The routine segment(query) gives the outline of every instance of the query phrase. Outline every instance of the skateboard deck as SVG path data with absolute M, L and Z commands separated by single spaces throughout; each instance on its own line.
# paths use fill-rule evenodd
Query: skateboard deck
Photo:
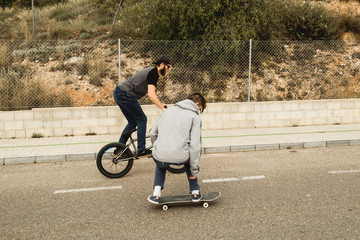
M 194 204 L 198 203 L 202 203 L 204 208 L 206 208 L 210 205 L 207 203 L 215 200 L 221 196 L 221 193 L 219 192 L 210 192 L 212 193 L 204 194 L 201 199 L 201 200 L 197 202 L 193 202 L 190 194 L 186 195 L 170 196 L 161 197 L 160 200 L 159 205 L 162 206 L 163 210 L 168 210 L 168 206 L 170 205 L 188 203 L 194 203 Z

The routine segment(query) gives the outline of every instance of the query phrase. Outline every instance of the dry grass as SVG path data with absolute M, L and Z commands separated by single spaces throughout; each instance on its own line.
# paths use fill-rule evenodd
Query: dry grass
M 66 5 L 58 5 L 39 9 L 35 9 L 35 27 L 36 39 L 63 39 L 78 38 L 79 33 L 95 26 L 92 20 L 89 21 L 89 15 L 91 17 L 92 7 L 89 0 L 70 0 Z M 33 37 L 32 12 L 31 10 L 24 9 L 18 10 L 15 12 L 10 9 L 7 9 L 0 11 L 0 35 L 2 39 L 6 39 L 10 38 L 15 39 L 22 39 L 31 40 Z
M 10 66 L 11 64 L 11 58 L 8 56 L 11 56 L 11 52 L 7 44 L 0 46 L 0 68 L 6 68 Z
M 360 2 L 356 0 L 342 1 L 337 0 L 333 0 L 331 1 L 330 1 L 326 4 L 329 9 L 333 11 L 335 11 L 341 14 L 345 14 L 360 15 Z

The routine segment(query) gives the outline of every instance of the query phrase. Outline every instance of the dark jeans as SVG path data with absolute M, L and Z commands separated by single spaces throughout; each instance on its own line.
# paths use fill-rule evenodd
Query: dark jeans
M 143 151 L 145 148 L 146 130 L 147 118 L 142 109 L 135 95 L 133 95 L 121 90 L 117 87 L 116 87 L 113 94 L 115 100 L 128 122 L 127 126 L 124 128 L 123 133 L 128 131 L 137 127 L 138 151 Z M 118 143 L 126 144 L 128 139 L 121 136 Z
M 153 156 L 153 159 L 156 164 L 155 174 L 154 181 L 154 185 L 153 187 L 157 186 L 161 186 L 161 189 L 165 188 L 164 187 L 165 179 L 166 175 L 166 171 L 167 167 L 172 163 L 167 163 L 156 160 Z M 178 164 L 180 165 L 184 165 L 186 170 L 187 178 L 188 179 L 190 192 L 194 190 L 200 190 L 200 187 L 198 183 L 198 179 L 189 179 L 190 175 L 191 176 L 190 166 L 190 162 L 188 159 L 188 161 L 182 164 Z

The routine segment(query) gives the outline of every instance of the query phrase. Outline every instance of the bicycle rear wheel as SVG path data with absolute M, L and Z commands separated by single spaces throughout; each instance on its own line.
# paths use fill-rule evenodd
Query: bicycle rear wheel
M 105 176 L 109 178 L 118 178 L 122 177 L 128 173 L 132 167 L 134 159 L 131 150 L 123 144 L 118 143 L 114 142 L 115 143 L 110 143 L 104 146 L 98 153 L 96 161 L 98 170 Z
M 182 173 L 186 171 L 185 166 L 183 165 L 178 165 L 172 164 L 168 166 L 167 170 L 173 173 Z

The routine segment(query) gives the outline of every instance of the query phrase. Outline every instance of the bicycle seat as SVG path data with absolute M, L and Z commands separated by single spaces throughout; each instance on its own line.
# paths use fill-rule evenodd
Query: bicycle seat
M 135 128 L 133 129 L 132 129 L 123 133 L 122 136 L 126 138 L 129 138 L 133 132 L 137 131 L 137 129 Z

